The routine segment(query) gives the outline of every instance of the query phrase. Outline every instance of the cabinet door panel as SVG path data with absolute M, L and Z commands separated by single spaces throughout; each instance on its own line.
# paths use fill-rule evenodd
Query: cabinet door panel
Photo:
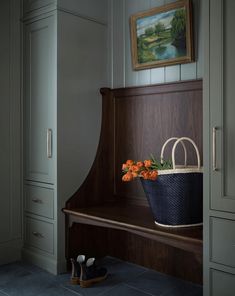
M 214 162 L 212 154 L 211 194 L 211 208 L 213 209 L 231 212 L 235 212 L 235 151 L 235 118 L 234 114 L 235 106 L 235 101 L 234 97 L 235 91 L 235 86 L 233 77 L 235 77 L 235 61 L 234 57 L 235 47 L 235 41 L 233 37 L 235 1 L 231 0 L 221 1 L 223 0 L 215 0 L 211 6 L 210 25 L 210 41 L 211 45 L 210 60 L 210 98 L 211 120 L 211 133 L 214 126 L 216 130 L 211 142 L 215 146 L 214 153 Z M 213 170 L 213 165 L 216 166 L 216 170 Z M 213 151 L 213 146 L 210 150 Z
M 231 267 L 235 267 L 235 231 L 234 233 L 235 225 L 235 221 L 217 218 L 215 217 L 211 217 L 210 225 L 211 237 L 211 260 L 216 263 L 221 263 L 219 264 L 227 265 Z
M 25 156 L 26 164 L 25 179 L 30 180 L 48 183 L 54 183 L 53 171 L 55 154 L 54 153 L 55 127 L 56 97 L 56 37 L 55 20 L 53 16 L 26 25 L 25 36 L 25 65 L 24 82 L 25 124 L 24 128 L 25 132 Z M 52 144 L 52 155 L 48 158 L 48 149 L 50 144 Z M 51 135 L 47 133 L 51 130 Z
M 212 287 L 210 295 L 217 296 L 234 296 L 235 286 L 235 275 L 215 270 L 211 270 L 212 286 L 211 284 Z

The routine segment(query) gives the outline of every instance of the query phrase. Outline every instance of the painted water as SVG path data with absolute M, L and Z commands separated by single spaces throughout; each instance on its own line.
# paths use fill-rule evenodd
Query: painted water
M 176 47 L 170 43 L 166 43 L 168 44 L 157 45 L 151 48 L 151 51 L 153 55 L 154 55 L 156 60 L 164 60 L 176 58 L 181 57 L 186 55 L 186 48 Z

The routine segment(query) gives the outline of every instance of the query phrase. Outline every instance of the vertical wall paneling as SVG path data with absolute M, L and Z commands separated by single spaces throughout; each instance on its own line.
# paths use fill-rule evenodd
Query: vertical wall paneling
M 113 30 L 113 24 L 114 10 L 113 8 L 114 2 L 115 1 L 111 0 L 109 1 L 108 2 L 107 11 L 109 12 L 107 15 L 107 23 L 110 27 L 109 31 L 108 29 L 107 40 L 107 54 L 108 58 L 106 66 L 107 68 L 107 82 L 109 87 L 113 88 L 113 62 L 112 64 L 113 58 L 114 45 Z
M 180 65 L 174 65 L 172 66 L 167 66 L 165 69 L 165 82 L 170 82 L 182 80 L 180 78 L 181 71 L 180 70 Z
M 112 1 L 113 6 L 112 8 L 111 15 L 113 18 L 113 20 L 109 20 L 112 22 L 111 27 L 113 31 L 113 34 L 111 34 L 113 43 L 111 44 L 113 45 L 111 49 L 112 51 L 113 59 L 113 63 L 111 62 L 113 69 L 113 87 L 122 87 L 125 83 L 125 31 L 124 10 L 124 6 L 125 0 L 121 0 L 117 1 L 113 0 L 115 1 Z M 116 24 L 119 23 L 119 26 L 114 26 L 114 24 Z
M 201 0 L 193 0 L 193 10 L 195 46 L 195 62 L 187 64 L 177 65 L 150 69 L 135 71 L 132 69 L 130 32 L 129 23 L 129 19 L 132 14 L 146 10 L 155 7 L 174 2 L 176 0 L 122 0 L 118 1 L 112 0 L 113 6 L 110 5 L 108 14 L 113 15 L 112 20 L 109 21 L 111 34 L 112 36 L 113 42 L 109 42 L 113 55 L 109 67 L 111 73 L 112 70 L 113 76 L 113 80 L 111 85 L 114 87 L 121 87 L 138 85 L 162 83 L 183 80 L 188 80 L 202 78 L 203 74 L 202 67 L 203 63 L 202 58 L 203 54 L 202 41 L 202 28 L 201 5 Z
M 181 69 L 180 69 L 181 71 L 180 76 L 181 80 L 188 80 L 195 79 L 197 76 L 197 69 L 195 61 L 194 63 L 190 63 L 184 64 L 181 65 Z
M 139 11 L 140 11 L 140 1 L 143 3 L 146 0 L 139 0 L 135 1 L 129 0 L 124 0 L 125 8 L 125 41 L 126 39 L 125 46 L 125 86 L 138 85 L 138 73 L 137 71 L 133 71 L 132 67 L 131 52 L 130 34 L 129 19 L 130 15 L 131 15 Z
M 193 19 L 193 23 L 194 33 L 193 31 L 194 39 L 195 57 L 196 61 L 198 57 L 198 25 L 199 11 L 199 1 L 201 0 L 193 0 L 192 2 L 193 12 L 194 10 Z M 183 64 L 181 66 L 181 80 L 195 79 L 196 76 L 197 78 L 197 63 L 195 62 L 191 63 Z
M 203 48 L 204 46 L 202 37 L 205 31 L 205 29 L 203 25 L 203 5 L 202 0 L 198 0 L 197 3 L 197 10 L 196 14 L 197 18 L 195 21 L 197 22 L 197 41 L 196 56 L 195 56 L 197 64 L 197 78 L 199 78 L 203 77 L 204 61 L 204 50 Z

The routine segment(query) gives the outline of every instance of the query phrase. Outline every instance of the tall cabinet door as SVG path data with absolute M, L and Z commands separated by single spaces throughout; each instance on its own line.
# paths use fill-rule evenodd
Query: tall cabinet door
M 210 11 L 210 110 L 211 124 L 210 128 L 211 136 L 211 195 L 210 206 L 212 210 L 216 210 L 228 212 L 235 212 L 235 85 L 234 81 L 235 73 L 235 40 L 234 35 L 235 17 L 234 19 L 235 4 L 235 0 L 211 0 Z
M 55 136 L 56 132 L 55 128 L 56 114 L 56 66 L 57 62 L 56 49 L 56 21 L 54 15 L 46 18 L 29 23 L 25 25 L 24 48 L 24 63 L 25 67 L 24 72 L 24 113 L 25 150 L 25 179 L 28 180 L 53 184 L 54 182 L 55 148 Z

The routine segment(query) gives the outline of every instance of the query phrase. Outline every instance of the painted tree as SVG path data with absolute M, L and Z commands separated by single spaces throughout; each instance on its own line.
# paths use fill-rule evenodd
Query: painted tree
M 173 42 L 171 43 L 174 44 L 175 46 L 182 47 L 186 47 L 186 14 L 185 9 L 177 9 L 175 13 L 173 18 L 171 22 L 171 34 Z
M 165 27 L 163 23 L 159 22 L 155 25 L 155 32 L 158 36 L 161 32 L 165 31 Z
M 145 29 L 145 34 L 146 36 L 150 36 L 154 34 L 155 31 L 153 27 L 148 27 L 150 28 Z

